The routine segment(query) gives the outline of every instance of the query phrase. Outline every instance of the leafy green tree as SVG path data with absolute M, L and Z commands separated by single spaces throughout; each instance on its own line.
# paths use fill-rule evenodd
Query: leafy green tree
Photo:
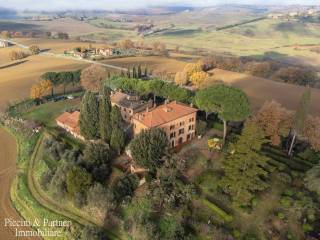
M 38 55 L 41 51 L 39 47 L 35 45 L 29 47 L 29 51 L 30 51 L 32 55 Z
M 221 185 L 226 193 L 228 193 L 232 198 L 235 204 L 239 206 L 244 205 L 252 199 L 254 192 L 266 189 L 268 186 L 264 179 L 268 176 L 268 172 L 265 169 L 268 159 L 266 156 L 261 153 L 261 149 L 262 145 L 268 142 L 265 137 L 263 130 L 258 127 L 254 122 L 250 121 L 246 123 L 246 125 L 236 143 L 231 145 L 229 148 L 229 152 L 224 163 L 224 175 L 221 181 Z
M 139 179 L 136 174 L 131 174 L 126 176 L 120 177 L 119 178 L 115 180 L 114 184 L 112 185 L 112 189 L 114 200 L 118 202 L 125 200 L 125 198 L 131 198 L 133 195 L 136 188 L 138 187 L 139 183 Z
M 156 102 L 156 98 L 157 96 L 161 96 L 160 92 L 164 84 L 164 82 L 160 80 L 150 80 L 148 86 L 149 86 L 149 90 L 153 93 L 154 101 L 155 102 Z
M 111 110 L 112 108 L 110 99 L 111 89 L 105 86 L 102 89 L 101 97 L 99 100 L 99 122 L 100 138 L 104 141 L 108 143 L 110 142 L 112 132 L 111 119 Z
M 79 84 L 81 79 L 81 70 L 76 70 L 78 71 L 74 71 L 72 72 L 73 76 L 72 78 L 72 82 L 73 88 L 74 86 Z
M 85 148 L 83 158 L 85 161 L 85 162 L 90 164 L 91 165 L 98 165 L 106 164 L 110 165 L 110 162 L 112 158 L 112 154 L 109 145 L 103 142 L 99 141 L 92 143 L 88 143 Z
M 93 143 L 88 143 L 84 151 L 83 158 L 82 158 L 86 167 L 90 173 L 91 173 L 94 180 L 98 182 L 105 183 L 112 171 L 111 160 L 114 155 L 108 144 L 100 140 Z
M 64 93 L 65 95 L 66 91 L 66 86 L 70 84 L 72 84 L 73 80 L 73 73 L 71 72 L 60 72 L 59 75 L 59 83 L 63 85 Z
M 131 153 L 134 160 L 141 165 L 148 168 L 152 171 L 155 171 L 163 163 L 162 158 L 167 151 L 168 145 L 168 140 L 165 132 L 161 129 L 153 128 L 149 130 L 144 130 L 137 136 L 131 141 L 130 146 Z
M 116 151 L 118 155 L 120 155 L 123 148 L 124 148 L 125 144 L 125 138 L 124 133 L 122 129 L 118 127 L 117 127 L 113 129 L 112 132 L 110 143 L 111 148 Z
M 87 139 L 97 139 L 99 136 L 99 111 L 98 102 L 96 96 L 93 92 L 87 91 L 86 92 L 82 100 L 80 114 L 79 123 L 81 135 L 85 137 Z
M 292 136 L 290 147 L 288 153 L 289 157 L 292 153 L 292 152 L 297 135 L 299 135 L 303 134 L 303 132 L 305 125 L 306 119 L 307 119 L 310 106 L 311 98 L 311 93 L 310 89 L 307 89 L 301 97 L 300 101 L 299 106 L 295 114 L 293 122 L 293 126 L 291 130 Z
M 223 137 L 224 142 L 227 134 L 227 121 L 242 121 L 249 117 L 251 113 L 249 101 L 245 93 L 239 89 L 232 87 L 224 85 L 217 85 L 215 86 L 209 87 L 202 90 L 198 91 L 195 97 L 195 102 L 197 106 L 208 114 L 213 112 L 218 114 L 218 117 L 223 121 L 224 125 L 224 131 Z
M 91 175 L 83 168 L 76 166 L 74 166 L 70 168 L 71 169 L 67 172 L 66 179 L 66 184 L 68 193 L 72 196 L 76 196 L 76 194 L 83 193 L 84 193 L 88 190 L 91 185 L 92 181 Z
M 48 72 L 44 73 L 41 77 L 43 80 L 49 80 L 52 84 L 52 86 L 57 87 L 59 85 L 60 85 L 59 77 L 58 76 L 59 74 L 55 72 Z M 54 88 L 52 87 L 51 92 L 52 97 L 54 93 Z

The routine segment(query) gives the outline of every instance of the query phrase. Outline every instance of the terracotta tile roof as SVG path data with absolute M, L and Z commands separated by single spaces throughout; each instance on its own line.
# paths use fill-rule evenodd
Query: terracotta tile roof
M 180 103 L 174 102 L 170 102 L 172 103 L 165 104 L 149 110 L 148 112 L 138 113 L 134 115 L 134 119 L 140 122 L 146 126 L 150 128 L 152 127 L 156 127 L 175 120 L 187 115 L 194 113 L 198 111 L 198 109 Z
M 133 109 L 133 110 L 148 104 L 148 102 L 141 100 L 140 100 L 138 96 L 132 95 L 117 91 L 117 92 L 112 93 L 110 97 L 111 102 L 122 107 L 129 108 Z
M 78 124 L 79 119 L 80 115 L 80 112 L 78 111 L 76 111 L 72 113 L 66 112 L 65 112 L 57 118 L 56 117 L 56 121 L 61 123 L 73 129 L 75 132 L 80 133 L 80 130 Z

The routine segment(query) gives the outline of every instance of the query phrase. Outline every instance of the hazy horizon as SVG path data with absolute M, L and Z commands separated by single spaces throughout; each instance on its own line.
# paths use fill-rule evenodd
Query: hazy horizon
M 126 0 L 120 0 L 116 2 L 112 2 L 105 0 L 90 0 L 90 2 L 86 0 L 77 0 L 73 1 L 65 0 L 48 1 L 34 0 L 13 0 L 9 1 L 5 0 L 0 0 L 0 8 L 6 8 L 18 10 L 45 10 L 49 11 L 60 10 L 111 10 L 132 9 L 156 6 L 188 6 L 192 7 L 196 6 L 203 7 L 216 5 L 237 4 L 260 5 L 320 5 L 319 0 L 284 0 L 279 3 L 279 0 L 269 0 L 266 4 L 265 0 L 200 0 L 195 3 L 194 1 L 190 0 L 156 0 L 151 3 L 147 0 L 136 0 L 133 5 L 132 1 Z

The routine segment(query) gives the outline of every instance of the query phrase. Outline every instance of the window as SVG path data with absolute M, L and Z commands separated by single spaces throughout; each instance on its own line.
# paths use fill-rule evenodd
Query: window
M 124 112 L 126 112 L 126 108 L 123 108 Z
M 175 127 L 175 125 L 171 125 L 170 128 L 170 130 L 173 130 Z
M 184 121 L 182 122 L 180 122 L 180 126 L 182 126 L 186 123 Z
M 179 130 L 179 135 L 184 134 L 184 128 L 183 128 Z
M 194 122 L 194 118 L 193 117 L 189 119 L 189 122 Z
M 189 125 L 189 131 L 194 130 L 194 125 Z
M 170 139 L 177 137 L 176 136 L 176 132 L 172 132 L 170 135 Z

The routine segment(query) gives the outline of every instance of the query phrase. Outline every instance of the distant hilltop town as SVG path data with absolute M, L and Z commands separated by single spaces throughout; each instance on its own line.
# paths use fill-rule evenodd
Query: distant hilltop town
M 320 7 L 315 7 L 313 8 L 312 8 L 304 10 L 299 10 L 287 12 L 275 12 L 268 14 L 268 16 L 267 17 L 271 19 L 288 19 L 293 18 L 308 17 L 312 17 L 316 16 L 320 14 Z

